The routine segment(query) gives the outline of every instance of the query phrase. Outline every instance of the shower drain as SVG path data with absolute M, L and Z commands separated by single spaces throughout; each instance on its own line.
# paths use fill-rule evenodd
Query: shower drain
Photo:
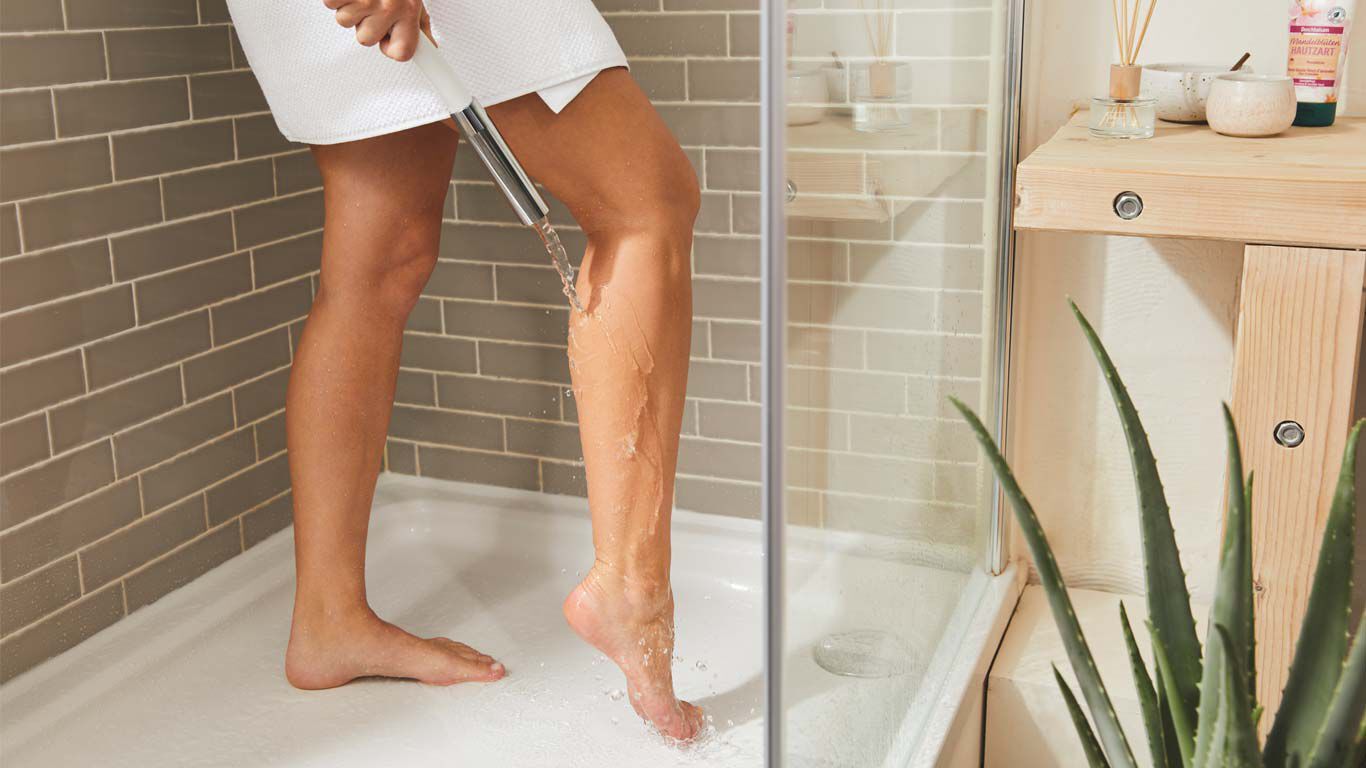
M 886 678 L 920 671 L 923 665 L 921 655 L 906 639 L 894 633 L 882 630 L 862 629 L 828 635 L 813 647 L 813 658 L 822 669 L 840 676 L 867 678 Z

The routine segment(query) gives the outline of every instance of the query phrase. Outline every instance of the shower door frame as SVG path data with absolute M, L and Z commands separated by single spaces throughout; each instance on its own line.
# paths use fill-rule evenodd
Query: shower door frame
M 786 114 L 785 105 L 787 0 L 760 0 L 760 275 L 761 507 L 764 548 L 764 655 L 763 664 L 764 766 L 780 768 L 784 763 L 782 695 L 785 590 L 784 429 L 787 306 L 786 145 Z M 997 193 L 995 282 L 996 294 L 992 382 L 988 389 L 992 410 L 988 424 L 998 445 L 1007 452 L 1008 396 L 1016 238 L 1013 225 L 1015 170 L 1018 161 L 1026 0 L 1003 0 L 1004 42 L 1001 59 L 999 146 Z M 1007 524 L 1000 485 L 992 474 L 982 566 L 989 577 L 1017 577 L 1008 573 Z

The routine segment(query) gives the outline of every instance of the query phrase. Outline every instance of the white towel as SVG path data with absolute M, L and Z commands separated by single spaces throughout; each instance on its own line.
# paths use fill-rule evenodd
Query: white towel
M 389 60 L 376 48 L 361 47 L 354 39 L 354 31 L 340 27 L 321 0 L 227 0 L 243 48 L 282 133 L 291 140 L 311 144 L 329 144 L 371 137 L 437 121 L 448 116 L 446 108 L 413 63 Z M 434 34 L 441 51 L 477 99 L 486 106 L 535 92 L 555 111 L 561 111 L 602 69 L 626 65 L 625 57 L 609 27 L 589 0 L 427 0 Z

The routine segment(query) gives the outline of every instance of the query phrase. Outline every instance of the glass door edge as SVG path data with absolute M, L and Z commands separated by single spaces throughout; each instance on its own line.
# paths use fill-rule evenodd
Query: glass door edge
M 761 329 L 760 362 L 761 396 L 761 509 L 765 550 L 764 597 L 766 605 L 764 631 L 764 761 L 766 768 L 780 768 L 783 762 L 782 669 L 784 646 L 783 627 L 785 551 L 783 406 L 786 341 L 786 287 L 785 148 L 786 0 L 763 0 L 760 9 L 760 194 L 761 218 L 760 315 Z

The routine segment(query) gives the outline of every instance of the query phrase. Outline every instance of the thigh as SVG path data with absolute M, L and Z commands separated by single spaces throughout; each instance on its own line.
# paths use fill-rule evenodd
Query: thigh
M 488 111 L 496 126 L 529 175 L 563 202 L 586 232 L 630 224 L 636 219 L 656 218 L 660 207 L 696 194 L 696 177 L 686 156 L 652 104 L 624 68 L 612 68 L 600 72 L 560 114 L 553 113 L 535 93 L 489 107 Z
M 410 259 L 412 249 L 429 241 L 433 248 L 439 239 L 442 213 L 448 191 L 458 137 L 443 123 L 436 123 L 358 141 L 311 147 L 323 179 L 325 214 L 323 270 L 334 274 L 352 269 L 383 268 L 388 260 Z M 408 247 L 388 247 L 397 243 Z

